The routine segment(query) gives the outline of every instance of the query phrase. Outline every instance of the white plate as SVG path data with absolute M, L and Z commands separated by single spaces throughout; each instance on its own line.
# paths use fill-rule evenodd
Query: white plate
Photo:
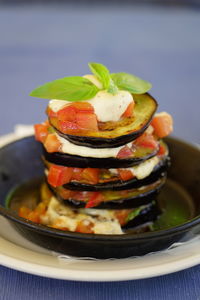
M 60 259 L 57 254 L 42 248 L 32 243 L 21 236 L 10 224 L 5 218 L 0 217 L 0 264 L 7 267 L 32 274 L 59 279 L 85 281 L 118 281 L 140 279 L 158 276 L 182 270 L 191 267 L 200 263 L 200 236 L 191 241 L 169 250 L 150 254 L 140 257 L 123 259 L 101 260 L 88 260 L 68 258 L 66 259 Z M 9 137 L 5 137 L 0 140 L 3 143 L 16 138 L 16 135 L 9 135 Z
M 7 267 L 32 274 L 59 279 L 85 281 L 118 281 L 147 278 L 171 273 L 191 267 L 200 263 L 200 238 L 196 239 L 189 243 L 187 243 L 173 249 L 136 258 L 105 260 L 85 260 L 69 258 L 65 260 L 61 259 L 54 253 L 44 249 L 30 242 L 24 238 L 11 226 L 7 220 L 0 216 L 0 264 L 1 264 Z

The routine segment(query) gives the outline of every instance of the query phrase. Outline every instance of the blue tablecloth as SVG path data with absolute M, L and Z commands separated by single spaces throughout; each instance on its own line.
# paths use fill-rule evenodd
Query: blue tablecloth
M 195 300 L 200 299 L 200 268 L 196 267 L 177 273 L 151 279 L 110 283 L 93 283 L 79 282 L 56 280 L 29 275 L 1 267 L 0 270 L 0 278 L 1 282 L 0 291 L 0 300 L 14 300 L 18 299 L 23 300 L 70 300 L 117 300 L 115 299 L 124 300 L 158 300 Z
M 199 120 L 200 104 L 199 98 L 200 60 L 200 40 L 199 36 L 200 22 L 200 11 L 196 9 L 183 7 L 165 7 L 129 5 L 120 6 L 116 4 L 92 5 L 85 5 L 79 3 L 79 5 L 24 5 L 0 6 L 0 101 L 1 105 L 0 114 L 0 135 L 10 132 L 16 123 L 32 124 L 42 121 L 45 117 L 44 112 L 47 101 L 31 98 L 27 95 L 32 89 L 46 81 L 61 77 L 88 73 L 87 62 L 92 61 L 102 62 L 109 67 L 112 72 L 123 71 L 133 73 L 152 82 L 153 86 L 152 93 L 159 102 L 161 110 L 165 110 L 171 113 L 175 120 L 175 135 L 192 142 L 200 142 L 200 124 Z M 153 299 L 200 299 L 200 267 L 198 266 L 187 270 L 158 278 L 118 283 L 84 283 L 47 279 L 18 272 L 0 266 L 0 299 L 36 299 L 40 300 L 53 299 Z

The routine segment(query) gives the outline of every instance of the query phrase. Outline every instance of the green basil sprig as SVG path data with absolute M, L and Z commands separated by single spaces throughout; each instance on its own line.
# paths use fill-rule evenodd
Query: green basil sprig
M 38 87 L 30 93 L 30 96 L 41 98 L 52 99 L 56 99 L 74 101 L 85 100 L 89 99 L 95 96 L 99 90 L 98 88 L 87 79 L 79 76 L 75 76 L 71 77 L 66 77 L 49 82 L 43 85 Z
M 102 84 L 104 89 L 113 94 L 115 94 L 116 93 L 118 89 L 116 85 L 114 83 L 110 75 L 110 73 L 106 66 L 103 65 L 98 63 L 88 63 L 89 67 L 92 72 L 99 80 Z
M 151 89 L 152 85 L 148 82 L 139 78 L 140 77 L 126 73 L 123 72 L 119 73 L 115 73 L 111 74 L 111 76 L 116 86 L 121 90 L 126 90 L 132 93 L 138 94 L 142 94 L 147 92 L 147 91 Z
M 30 96 L 41 98 L 50 99 L 57 99 L 71 101 L 81 101 L 90 99 L 94 97 L 100 89 L 89 80 L 85 78 L 78 76 L 74 76 L 70 77 L 66 77 L 49 82 L 43 85 L 38 87 L 31 92 Z M 102 90 L 107 90 L 107 92 L 114 94 L 119 90 L 126 90 L 132 93 L 138 94 L 142 94 L 148 91 L 151 87 L 150 83 L 135 76 L 127 73 L 116 73 L 110 74 L 109 70 L 105 66 L 101 64 L 92 62 L 93 63 L 89 63 L 89 67 L 92 72 L 98 79 L 102 84 L 103 87 Z

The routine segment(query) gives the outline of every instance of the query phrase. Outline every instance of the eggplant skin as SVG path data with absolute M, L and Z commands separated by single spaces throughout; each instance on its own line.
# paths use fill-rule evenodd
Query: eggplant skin
M 52 153 L 47 152 L 43 145 L 42 144 L 43 154 L 44 156 L 47 161 L 54 164 L 70 167 L 86 168 L 90 167 L 91 168 L 102 168 L 106 169 L 111 168 L 125 168 L 133 166 L 143 162 L 148 159 L 149 159 L 157 154 L 158 150 L 159 149 L 156 149 L 152 150 L 152 152 L 142 157 L 134 157 L 123 159 L 116 158 L 112 157 L 106 158 L 101 158 L 85 157 L 63 153 L 56 152 Z
M 150 203 L 155 200 L 162 188 L 166 180 L 166 175 L 156 186 L 154 189 L 151 189 L 145 192 L 142 192 L 138 195 L 133 197 L 127 198 L 123 198 L 115 200 L 100 203 L 99 205 L 94 207 L 96 209 L 123 209 L 136 208 L 142 206 L 140 205 L 145 205 Z M 50 190 L 56 197 L 56 198 L 64 204 L 70 205 L 71 207 L 78 208 L 84 208 L 86 203 L 82 201 L 80 201 L 73 199 L 64 199 L 58 195 L 58 194 L 54 188 L 52 188 L 48 183 L 48 186 Z
M 96 184 L 97 185 L 91 184 L 86 184 L 73 181 L 63 185 L 64 188 L 72 190 L 87 191 L 95 191 L 116 190 L 123 190 L 128 189 L 137 188 L 141 187 L 145 185 L 151 184 L 156 180 L 165 176 L 166 175 L 166 171 L 170 163 L 170 160 L 168 156 L 167 157 L 157 164 L 151 174 L 143 179 L 137 180 L 139 179 L 135 178 L 125 181 L 119 180 L 102 183 Z
M 109 148 L 118 147 L 133 141 L 141 135 L 143 134 L 143 133 L 147 128 L 150 124 L 152 117 L 146 123 L 143 127 L 138 130 L 131 133 L 114 138 L 103 138 L 97 137 L 79 136 L 67 134 L 62 133 L 51 124 L 50 119 L 49 121 L 50 125 L 54 128 L 58 135 L 64 138 L 70 142 L 77 145 L 82 146 L 86 146 L 92 148 Z
M 143 225 L 146 223 L 155 221 L 161 213 L 161 212 L 160 208 L 159 208 L 157 203 L 155 202 L 156 203 L 151 203 L 150 205 L 146 207 L 142 210 L 141 211 L 139 215 L 135 217 L 135 218 L 124 225 L 122 227 L 123 230 L 134 228 L 138 226 Z
M 157 108 L 158 105 L 156 101 L 150 94 L 146 93 L 147 94 L 139 94 L 141 95 L 132 94 L 135 101 L 134 116 L 130 119 L 128 124 L 123 124 L 116 126 L 116 128 L 111 130 L 103 131 L 92 133 L 92 136 L 89 135 L 85 136 L 81 136 L 68 134 L 64 134 L 54 127 L 59 135 L 71 142 L 77 145 L 86 146 L 93 148 L 109 148 L 118 147 L 128 143 L 134 140 L 140 136 L 146 129 L 149 125 Z M 52 128 L 54 126 L 51 124 Z

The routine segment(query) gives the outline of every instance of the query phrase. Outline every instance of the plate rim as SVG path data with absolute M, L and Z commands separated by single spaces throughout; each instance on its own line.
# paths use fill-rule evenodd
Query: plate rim
M 19 271 L 30 274 L 54 279 L 67 280 L 87 282 L 112 282 L 121 281 L 136 280 L 156 277 L 165 275 L 173 273 L 184 270 L 199 264 L 200 262 L 200 254 L 189 255 L 185 258 L 178 260 L 176 255 L 171 261 L 167 261 L 164 263 L 147 267 L 138 268 L 136 273 L 134 267 L 130 269 L 126 269 L 110 270 L 87 270 L 89 269 L 81 270 L 75 269 L 75 270 L 67 268 L 67 263 L 64 268 L 60 268 L 52 266 L 33 263 L 28 260 L 28 257 L 25 257 L 25 259 L 13 257 L 1 253 L 1 245 L 0 247 L 0 263 L 2 266 L 10 268 Z M 43 254 L 23 247 L 20 245 L 16 245 L 10 241 L 4 240 L 9 247 L 11 243 L 18 250 L 22 249 L 27 250 L 33 254 L 38 254 L 42 256 Z M 52 254 L 51 256 L 49 252 L 47 255 L 56 259 Z M 179 246 L 183 251 L 184 244 L 183 246 Z M 135 258 L 128 258 L 125 260 L 130 260 Z M 153 256 L 157 256 L 156 252 Z M 190 247 L 193 247 L 192 243 Z M 200 239 L 199 244 L 200 246 Z

